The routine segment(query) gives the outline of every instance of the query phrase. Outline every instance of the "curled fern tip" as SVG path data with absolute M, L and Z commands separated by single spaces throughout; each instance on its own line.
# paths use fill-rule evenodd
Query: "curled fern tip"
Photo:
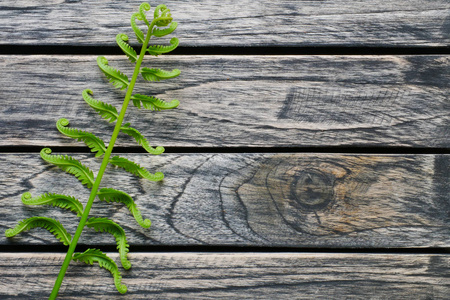
M 32 198 L 32 196 L 30 192 L 24 192 L 26 193 L 22 194 L 21 201 L 22 199 L 22 202 L 26 201 Z
M 41 154 L 51 154 L 52 152 L 53 151 L 49 148 L 44 148 L 41 150 Z
M 57 122 L 57 124 L 61 125 L 62 126 L 67 126 L 69 125 L 69 121 L 68 120 L 64 118 L 60 118 Z
M 145 228 L 149 228 L 151 225 L 151 220 L 147 219 L 145 219 L 143 223 L 143 227 Z

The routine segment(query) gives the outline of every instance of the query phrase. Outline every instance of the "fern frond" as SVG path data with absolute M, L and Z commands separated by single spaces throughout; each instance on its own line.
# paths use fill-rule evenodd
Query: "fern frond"
M 139 225 L 144 228 L 148 228 L 151 226 L 151 222 L 148 218 L 144 220 L 139 209 L 131 197 L 127 193 L 110 188 L 102 188 L 97 194 L 100 200 L 107 202 L 117 202 L 125 204 Z
M 140 20 L 144 21 L 147 26 L 150 26 L 150 24 L 147 19 L 146 16 L 145 11 L 149 11 L 151 8 L 150 4 L 148 3 L 142 3 L 139 8 Z
M 32 229 L 37 227 L 41 227 L 48 230 L 51 233 L 65 245 L 69 246 L 71 242 L 71 236 L 66 230 L 60 222 L 54 219 L 45 217 L 31 217 L 23 220 L 18 223 L 15 228 L 9 229 L 5 231 L 5 237 L 12 237 L 24 231 Z
M 159 29 L 155 27 L 152 31 L 152 35 L 158 37 L 162 37 L 171 33 L 177 28 L 178 23 L 174 21 L 172 22 L 171 22 L 169 27 L 163 29 Z
M 150 81 L 158 81 L 166 79 L 168 79 L 176 77 L 180 75 L 180 70 L 178 69 L 174 69 L 171 71 L 167 71 L 159 69 L 153 68 L 142 68 L 141 71 L 142 76 L 145 80 Z
M 155 19 L 159 18 L 164 10 L 167 10 L 167 6 L 163 4 L 161 4 L 157 6 L 154 11 L 154 19 Z
M 141 18 L 140 13 L 133 13 L 131 17 L 131 26 L 133 30 L 134 31 L 138 42 L 142 44 L 144 42 L 145 38 L 144 39 L 144 34 L 137 25 L 136 22 L 136 18 L 139 19 Z
M 92 228 L 98 232 L 107 232 L 113 235 L 116 241 L 119 252 L 120 257 L 123 268 L 127 270 L 131 268 L 131 263 L 127 258 L 127 254 L 129 251 L 129 244 L 127 244 L 126 236 L 124 231 L 122 227 L 118 224 L 111 220 L 106 218 L 90 218 L 86 224 L 87 227 Z
M 22 202 L 26 205 L 52 205 L 52 206 L 70 210 L 71 211 L 76 213 L 78 217 L 81 217 L 83 210 L 83 206 L 81 202 L 75 198 L 71 196 L 56 194 L 47 193 L 39 196 L 39 197 L 32 198 L 31 193 L 27 192 L 21 196 Z
M 133 102 L 133 105 L 138 108 L 140 109 L 141 107 L 141 103 L 142 103 L 143 108 L 157 111 L 176 108 L 179 104 L 180 102 L 176 99 L 173 100 L 169 102 L 166 102 L 156 97 L 137 94 L 134 95 L 130 97 Z
M 79 261 L 92 265 L 93 265 L 94 261 L 98 263 L 100 267 L 104 268 L 112 274 L 116 288 L 122 294 L 126 293 L 127 289 L 126 285 L 122 284 L 122 277 L 116 263 L 104 253 L 97 249 L 89 249 L 82 253 L 74 253 L 72 260 Z
M 95 157 L 103 155 L 106 151 L 106 147 L 103 141 L 99 138 L 91 133 L 73 128 L 67 128 L 69 122 L 66 118 L 62 118 L 57 121 L 56 125 L 58 130 L 63 134 L 71 138 L 76 139 L 79 141 L 83 141 L 91 150 L 91 152 L 96 152 Z
M 147 50 L 148 51 L 150 55 L 158 56 L 158 55 L 170 52 L 176 49 L 179 44 L 179 42 L 178 38 L 174 37 L 170 40 L 170 46 L 157 45 L 151 46 L 148 47 Z
M 147 139 L 144 137 L 142 135 L 138 130 L 134 128 L 129 126 L 129 124 L 125 124 L 125 125 L 121 127 L 121 131 L 126 134 L 132 136 L 137 142 L 140 145 L 149 153 L 151 154 L 158 155 L 164 152 L 165 151 L 164 147 L 160 146 L 159 146 L 155 148 L 151 147 Z
M 116 121 L 119 115 L 116 108 L 114 106 L 92 98 L 90 95 L 93 95 L 93 91 L 89 89 L 85 89 L 84 91 L 83 89 L 82 95 L 86 103 L 92 108 L 96 111 L 97 111 L 99 115 L 110 122 L 110 123 Z
M 167 6 L 162 4 L 157 6 L 154 12 L 154 24 L 159 27 L 169 25 L 172 21 L 173 19 L 170 13 L 170 10 L 165 7 Z
M 124 168 L 127 171 L 142 178 L 149 179 L 147 180 L 154 181 L 161 181 L 164 177 L 163 173 L 159 172 L 157 172 L 153 174 L 149 172 L 138 164 L 128 160 L 128 159 L 122 157 L 116 156 L 109 160 L 110 163 L 118 167 Z
M 113 86 L 122 90 L 127 88 L 129 84 L 129 81 L 127 76 L 118 70 L 113 68 L 108 65 L 108 61 L 105 57 L 101 56 L 100 55 L 97 59 L 97 63 L 100 69 L 105 75 L 113 85 Z
M 116 37 L 116 41 L 119 46 L 125 54 L 126 54 L 130 61 L 134 63 L 138 58 L 136 51 L 127 43 L 128 39 L 128 37 L 127 35 L 122 33 L 123 34 L 118 34 Z
M 47 162 L 53 164 L 57 166 L 66 172 L 71 174 L 75 176 L 81 183 L 86 185 L 89 189 L 93 186 L 94 180 L 94 176 L 92 171 L 87 167 L 82 164 L 77 160 L 67 155 L 51 155 L 52 152 L 50 148 L 43 148 L 40 152 L 41 157 Z

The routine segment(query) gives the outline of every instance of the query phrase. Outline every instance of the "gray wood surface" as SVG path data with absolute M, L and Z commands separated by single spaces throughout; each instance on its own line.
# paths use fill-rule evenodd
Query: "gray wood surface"
M 349 155 L 327 154 L 164 154 L 157 157 L 141 154 L 122 154 L 154 172 L 162 171 L 166 176 L 163 182 L 155 183 L 137 179 L 121 169 L 108 168 L 102 187 L 113 187 L 129 193 L 140 207 L 144 217 L 152 220 L 151 229 L 140 228 L 123 205 L 98 202 L 91 211 L 91 216 L 111 217 L 124 227 L 131 245 L 175 245 L 293 247 L 363 247 L 367 248 L 402 247 L 450 247 L 449 199 L 450 191 L 449 177 L 450 155 Z M 73 235 L 78 220 L 75 214 L 51 207 L 31 207 L 23 205 L 20 199 L 21 194 L 28 191 L 34 196 L 49 192 L 73 195 L 85 203 L 89 193 L 72 175 L 65 173 L 41 160 L 38 154 L 1 154 L 0 223 L 0 245 L 57 245 L 58 241 L 44 229 L 35 229 L 9 239 L 2 234 L 6 229 L 15 226 L 19 220 L 37 215 L 52 217 L 60 220 Z M 85 245 L 100 244 L 115 245 L 115 240 L 108 234 L 100 234 L 86 229 L 79 243 Z M 83 154 L 73 154 L 94 171 L 98 170 L 100 161 Z
M 450 3 L 446 0 L 437 0 L 431 1 L 413 0 L 329 1 L 272 1 L 268 0 L 260 1 L 239 0 L 227 1 L 168 1 L 163 1 L 172 11 L 174 17 L 180 24 L 176 34 L 181 38 L 183 46 L 270 46 L 278 47 L 295 46 L 448 46 L 450 42 Z M 68 1 L 58 0 L 44 1 L 22 0 L 3 0 L 0 7 L 0 44 L 43 45 L 115 45 L 115 35 L 120 32 L 131 33 L 129 21 L 131 14 L 135 12 L 142 1 Z M 153 6 L 161 3 L 150 1 Z
M 176 98 L 181 101 L 180 107 L 173 111 L 151 112 L 132 108 L 127 114 L 132 125 L 138 129 L 155 145 L 188 147 L 247 147 L 364 146 L 450 147 L 449 131 L 450 125 L 449 97 L 450 91 L 450 56 L 425 56 L 174 56 L 148 59 L 144 65 L 168 69 L 179 68 L 183 73 L 177 78 L 163 82 L 152 83 L 141 81 L 137 84 L 136 93 L 152 95 L 168 100 Z M 110 103 L 120 108 L 125 93 L 112 87 L 98 69 L 95 56 L 0 56 L 0 68 L 9 74 L 0 79 L 1 86 L 0 99 L 3 105 L 0 115 L 0 146 L 44 145 L 77 146 L 77 142 L 61 135 L 55 128 L 56 119 L 67 117 L 73 127 L 93 132 L 108 141 L 113 127 L 90 109 L 81 97 L 82 89 L 89 88 L 94 91 L 94 98 Z M 111 65 L 130 75 L 132 66 L 124 56 L 108 56 Z M 127 146 L 134 145 L 134 140 L 124 138 L 118 145 Z
M 123 272 L 123 282 L 128 288 L 128 294 L 122 295 L 115 291 L 111 276 L 107 271 L 96 266 L 87 266 L 80 263 L 72 263 L 60 291 L 60 299 L 268 299 L 429 299 L 447 299 L 450 292 L 450 255 L 352 254 L 280 253 L 135 253 L 128 256 L 134 265 L 131 270 Z M 63 259 L 63 254 L 39 253 L 35 254 L 18 253 L 16 254 L 3 254 L 0 258 L 0 298 L 5 299 L 43 299 L 48 297 Z M 116 260 L 118 256 L 111 254 Z
M 206 55 L 209 48 L 200 48 L 204 55 L 174 55 L 147 60 L 145 66 L 182 69 L 181 77 L 164 82 L 151 83 L 139 81 L 135 92 L 181 101 L 179 109 L 154 113 L 131 108 L 126 118 L 156 146 L 178 147 L 200 152 L 202 147 L 223 148 L 240 147 L 240 153 L 175 153 L 153 156 L 137 153 L 133 139 L 124 135 L 119 137 L 120 154 L 139 163 L 152 172 L 163 171 L 167 178 L 157 183 L 140 180 L 121 169 L 108 168 L 101 186 L 124 190 L 134 198 L 144 217 L 153 221 L 149 229 L 140 228 L 124 205 L 95 202 L 90 216 L 109 217 L 124 227 L 131 249 L 132 270 L 122 272 L 129 293 L 121 296 L 115 290 L 111 276 L 107 270 L 72 262 L 58 299 L 433 299 L 447 299 L 450 292 L 450 255 L 445 252 L 450 246 L 450 154 L 355 154 L 280 153 L 280 148 L 325 147 L 342 146 L 357 152 L 360 147 L 407 148 L 420 152 L 446 153 L 450 146 L 450 55 L 320 55 L 314 55 L 315 46 L 331 51 L 348 48 L 363 53 L 365 48 L 419 51 L 442 49 L 450 45 L 450 4 L 449 0 L 277 1 L 165 1 L 180 25 L 175 34 L 183 47 L 233 47 L 232 51 L 254 46 L 271 51 L 285 47 L 311 47 L 311 55 L 260 56 Z M 61 116 L 69 119 L 72 127 L 91 131 L 108 142 L 113 127 L 85 105 L 80 93 L 87 88 L 94 90 L 94 98 L 120 106 L 125 92 L 113 89 L 96 66 L 96 55 L 73 55 L 81 45 L 98 52 L 101 46 L 115 46 L 115 36 L 123 31 L 135 41 L 129 25 L 130 14 L 136 11 L 141 1 L 3 0 L 0 4 L 0 48 L 11 53 L 16 45 L 26 52 L 37 46 L 48 55 L 0 55 L 0 103 L 0 299 L 47 299 L 62 263 L 64 247 L 45 229 L 34 229 L 7 239 L 3 233 L 23 219 L 38 215 L 56 218 L 73 234 L 79 219 L 73 213 L 52 207 L 25 207 L 19 199 L 24 192 L 70 194 L 85 202 L 90 192 L 76 178 L 41 160 L 36 148 L 63 146 L 75 157 L 91 167 L 96 175 L 101 161 L 77 150 L 86 146 L 60 134 L 54 124 Z M 86 229 L 80 239 L 80 247 L 116 248 L 113 236 Z M 110 64 L 130 75 L 133 67 L 124 56 L 107 56 Z M 274 151 L 269 153 L 244 153 L 246 147 L 265 147 Z M 393 253 L 357 253 L 391 248 L 397 248 Z M 51 55 L 54 48 L 72 55 Z M 250 254 L 250 248 L 265 251 Z M 171 249 L 179 252 L 154 253 Z M 109 254 L 118 262 L 117 252 Z M 412 254 L 398 253 L 400 248 Z

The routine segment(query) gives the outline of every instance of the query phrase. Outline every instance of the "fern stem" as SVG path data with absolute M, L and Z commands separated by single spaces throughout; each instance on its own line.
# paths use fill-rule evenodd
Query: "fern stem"
M 71 242 L 53 289 L 49 298 L 51 300 L 56 299 L 60 287 L 64 278 L 67 269 L 69 265 L 79 239 L 87 221 L 91 207 L 97 194 L 98 189 L 104 173 L 108 164 L 115 142 L 120 131 L 127 108 L 130 101 L 135 83 L 140 71 L 140 67 L 144 57 L 154 24 L 150 25 L 138 59 L 134 71 L 131 81 L 128 87 L 122 107 L 117 121 L 108 147 L 106 151 L 97 176 L 91 191 L 89 199 L 84 210 L 76 231 Z

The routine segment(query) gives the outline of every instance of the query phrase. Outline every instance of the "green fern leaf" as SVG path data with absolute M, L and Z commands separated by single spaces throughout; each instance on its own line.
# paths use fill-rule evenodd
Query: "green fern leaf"
M 63 134 L 71 138 L 76 139 L 79 141 L 83 141 L 91 150 L 91 152 L 96 152 L 95 157 L 98 157 L 102 155 L 106 152 L 106 147 L 103 141 L 99 138 L 91 133 L 73 128 L 67 128 L 69 122 L 66 118 L 62 118 L 57 121 L 56 125 L 58 130 Z
M 26 205 L 50 205 L 61 208 L 65 209 L 69 209 L 71 211 L 76 213 L 78 217 L 81 217 L 83 210 L 83 206 L 81 202 L 75 198 L 71 196 L 56 194 L 47 193 L 42 195 L 38 197 L 32 198 L 31 193 L 27 192 L 21 196 L 22 202 Z
M 169 25 L 172 21 L 173 19 L 170 13 L 170 10 L 165 7 L 167 6 L 162 4 L 157 6 L 154 12 L 154 21 L 155 25 L 160 27 Z
M 15 228 L 9 229 L 5 231 L 5 237 L 12 237 L 24 231 L 32 229 L 37 227 L 41 227 L 48 230 L 50 232 L 65 245 L 69 246 L 71 242 L 71 235 L 68 233 L 60 222 L 51 218 L 43 217 L 30 217 L 32 218 L 25 219 L 19 222 Z
M 149 172 L 138 164 L 128 160 L 128 159 L 122 157 L 116 156 L 109 160 L 110 163 L 118 167 L 124 168 L 127 171 L 139 177 L 147 179 L 151 181 L 161 181 L 164 177 L 163 173 L 159 172 L 157 172 L 153 174 Z
M 169 102 L 166 102 L 156 97 L 137 94 L 134 95 L 130 97 L 133 102 L 134 107 L 141 108 L 141 104 L 142 102 L 142 106 L 146 109 L 158 111 L 163 110 L 176 108 L 179 104 L 180 102 L 176 99 L 173 100 Z
M 107 202 L 117 202 L 125 204 L 139 225 L 144 228 L 148 228 L 151 226 L 151 222 L 148 218 L 144 220 L 139 209 L 131 197 L 127 193 L 113 189 L 109 188 L 102 188 L 97 194 L 100 200 Z
M 162 4 L 161 4 L 157 6 L 154 11 L 154 19 L 156 19 L 160 17 L 161 16 L 162 16 L 163 11 L 168 10 L 166 5 Z
M 159 29 L 155 27 L 152 31 L 152 35 L 158 37 L 162 37 L 167 35 L 173 32 L 177 27 L 178 23 L 174 21 L 172 22 L 171 22 L 169 27 L 163 29 Z
M 118 70 L 117 70 L 113 68 L 108 65 L 108 61 L 105 57 L 101 56 L 100 55 L 97 59 L 97 63 L 100 69 L 105 75 L 113 85 L 113 86 L 122 90 L 127 88 L 129 84 L 129 81 L 127 76 Z
M 179 44 L 179 42 L 178 38 L 174 37 L 170 40 L 170 46 L 156 45 L 148 47 L 147 50 L 151 55 L 158 56 L 158 55 L 170 52 L 176 49 Z
M 126 236 L 124 231 L 122 227 L 118 224 L 111 220 L 106 218 L 90 218 L 86 224 L 87 227 L 92 228 L 98 232 L 107 232 L 113 235 L 116 240 L 117 246 L 123 268 L 127 270 L 131 268 L 131 264 L 127 258 L 127 254 L 129 251 L 129 244 L 127 244 Z
M 127 43 L 126 42 L 128 41 L 128 37 L 127 35 L 122 33 L 123 34 L 118 34 L 116 37 L 116 41 L 119 46 L 122 50 L 128 57 L 131 62 L 136 62 L 138 56 L 137 55 L 136 51 Z
M 139 8 L 139 12 L 140 16 L 139 20 L 145 21 L 143 22 L 148 26 L 150 26 L 150 24 L 147 19 L 146 16 L 145 11 L 149 11 L 151 8 L 150 4 L 148 3 L 142 3 Z
M 168 79 L 176 77 L 180 75 L 180 70 L 178 69 L 174 69 L 171 71 L 167 71 L 159 69 L 152 68 L 142 68 L 141 71 L 142 76 L 145 80 L 150 81 L 158 81 L 166 79 Z
M 140 13 L 134 13 L 131 17 L 131 26 L 133 30 L 134 31 L 138 42 L 142 44 L 144 42 L 145 38 L 144 39 L 144 34 L 137 25 L 136 23 L 136 19 L 141 19 Z
M 98 100 L 93 99 L 90 95 L 93 95 L 93 91 L 89 89 L 85 89 L 82 93 L 82 95 L 86 103 L 96 111 L 98 112 L 100 116 L 109 121 L 110 123 L 116 121 L 119 115 L 116 108 L 115 107 L 111 105 Z
M 151 154 L 158 155 L 164 152 L 164 147 L 159 146 L 155 148 L 151 147 L 149 143 L 146 138 L 144 138 L 140 132 L 136 129 L 129 126 L 129 124 L 125 124 L 125 126 L 122 126 L 121 129 L 122 132 L 133 137 L 138 143 L 140 145 L 149 153 Z
M 94 180 L 94 176 L 92 171 L 87 167 L 83 165 L 77 160 L 69 156 L 65 155 L 51 155 L 52 152 L 50 148 L 43 148 L 40 152 L 41 157 L 47 162 L 53 164 L 57 166 L 68 173 L 73 175 L 83 184 L 90 188 L 93 186 Z
M 122 277 L 116 263 L 104 253 L 97 249 L 89 249 L 82 253 L 74 253 L 73 258 L 71 258 L 75 261 L 79 261 L 83 262 L 87 264 L 93 265 L 94 261 L 98 263 L 100 267 L 104 268 L 110 272 L 113 276 L 115 285 L 117 290 L 122 294 L 126 293 L 127 289 L 126 285 L 122 284 Z

